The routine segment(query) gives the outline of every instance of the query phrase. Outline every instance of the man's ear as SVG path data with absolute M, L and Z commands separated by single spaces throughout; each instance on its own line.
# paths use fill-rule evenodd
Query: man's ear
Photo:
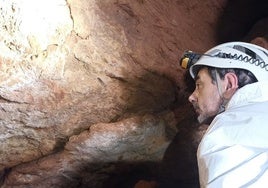
M 238 88 L 238 79 L 235 73 L 230 72 L 228 73 L 224 76 L 224 82 L 225 92 L 223 93 L 223 97 L 228 100 L 231 98 Z

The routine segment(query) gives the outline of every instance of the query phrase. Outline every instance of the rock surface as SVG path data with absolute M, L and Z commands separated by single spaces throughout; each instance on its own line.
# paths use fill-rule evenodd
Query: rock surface
M 178 61 L 183 52 L 189 49 L 201 52 L 218 43 L 217 32 L 218 21 L 226 5 L 226 0 L 216 1 L 210 0 L 200 1 L 196 0 L 186 1 L 138 0 L 134 1 L 124 0 L 79 0 L 37 0 L 21 1 L 9 0 L 0 5 L 0 122 L 0 179 L 2 187 L 130 187 L 142 176 L 156 176 L 162 159 L 170 159 L 165 152 L 177 133 L 184 135 L 182 125 L 194 125 L 193 114 L 187 101 L 187 97 L 191 87 L 185 83 L 185 71 L 178 66 Z M 254 41 L 265 43 L 265 37 Z

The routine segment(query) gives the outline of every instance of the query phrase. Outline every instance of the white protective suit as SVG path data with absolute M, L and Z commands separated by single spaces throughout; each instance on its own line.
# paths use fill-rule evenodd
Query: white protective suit
M 263 188 L 268 187 L 268 82 L 259 82 L 247 85 L 238 90 L 227 104 L 225 111 L 215 117 L 203 138 L 199 146 L 197 154 L 199 170 L 200 182 L 201 187 L 216 188 L 239 188 L 237 187 Z

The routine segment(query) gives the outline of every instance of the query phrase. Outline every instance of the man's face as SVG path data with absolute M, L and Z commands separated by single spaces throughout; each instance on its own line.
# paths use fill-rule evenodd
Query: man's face
M 217 85 L 212 82 L 212 79 L 209 74 L 207 68 L 202 68 L 198 73 L 196 77 L 196 81 L 195 82 L 196 84 L 194 92 L 189 96 L 189 100 L 192 104 L 198 116 L 198 120 L 201 124 L 212 118 L 216 115 L 218 114 L 222 100 L 219 94 L 218 90 Z

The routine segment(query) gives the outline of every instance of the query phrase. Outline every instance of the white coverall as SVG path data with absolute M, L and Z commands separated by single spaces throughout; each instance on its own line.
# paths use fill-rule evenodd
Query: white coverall
M 203 138 L 199 146 L 197 154 L 198 162 L 200 183 L 201 187 L 216 188 L 235 188 L 242 187 L 259 188 L 268 187 L 268 82 L 257 82 L 243 87 L 236 92 L 226 106 L 225 111 L 215 117 Z

